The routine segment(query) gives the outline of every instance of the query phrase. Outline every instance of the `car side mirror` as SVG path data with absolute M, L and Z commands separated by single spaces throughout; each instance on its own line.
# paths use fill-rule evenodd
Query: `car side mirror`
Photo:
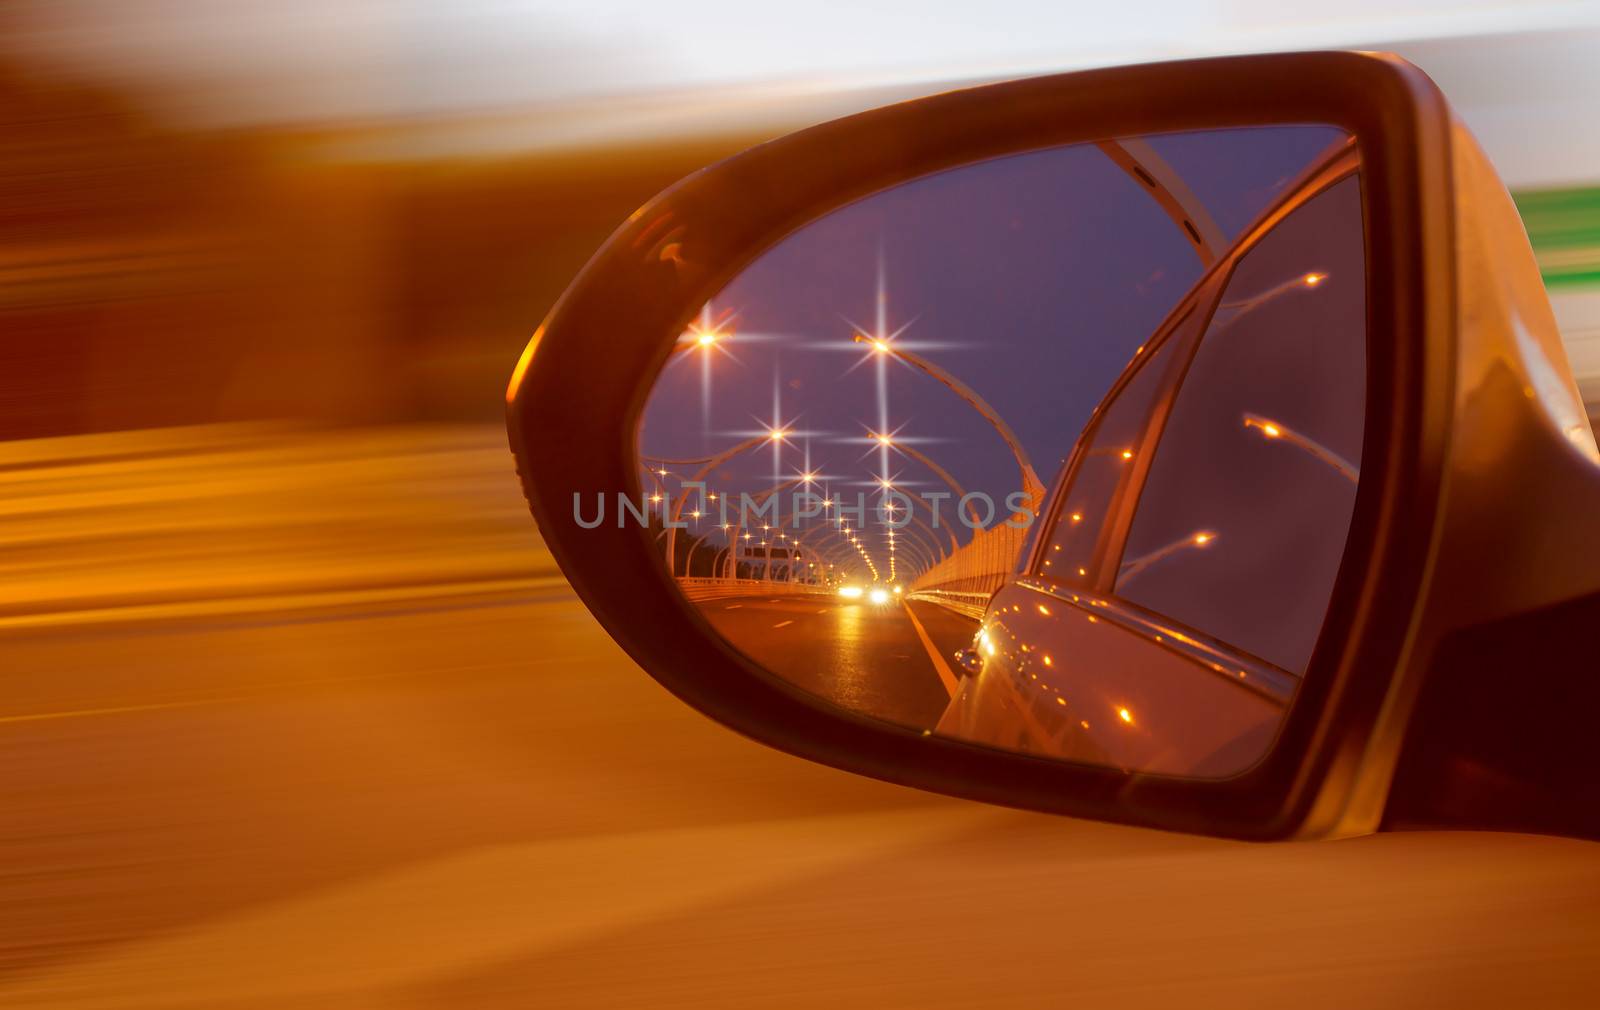
M 525 492 L 554 558 L 606 629 L 659 682 L 710 717 L 773 746 L 845 769 L 974 799 L 1157 827 L 1251 838 L 1313 837 L 1436 824 L 1600 834 L 1596 765 L 1580 715 L 1600 701 L 1587 627 L 1600 615 L 1600 458 L 1514 208 L 1484 157 L 1420 70 L 1383 54 L 1322 53 L 1221 59 L 1094 71 L 949 92 L 824 124 L 760 146 L 685 179 L 628 219 L 562 297 L 521 357 L 508 390 L 508 431 Z

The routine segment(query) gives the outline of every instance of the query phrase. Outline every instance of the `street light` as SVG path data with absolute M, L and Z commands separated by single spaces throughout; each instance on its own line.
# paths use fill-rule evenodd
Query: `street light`
M 733 337 L 733 332 L 730 326 L 736 316 L 734 312 L 726 310 L 717 317 L 713 318 L 711 302 L 707 302 L 702 308 L 699 319 L 691 322 L 678 341 L 687 351 L 698 349 L 708 351 L 724 340 Z
M 784 443 L 791 432 L 780 425 L 770 428 L 763 433 L 746 439 L 713 456 L 688 460 L 657 460 L 657 467 L 666 462 L 681 465 L 703 464 L 686 483 L 702 485 L 709 474 L 735 456 L 759 446 Z M 675 551 L 676 528 L 673 524 L 681 518 L 685 500 L 680 497 L 673 510 L 672 523 L 666 523 L 668 574 L 676 577 Z M 659 503 L 659 498 L 652 498 L 653 502 Z
M 880 337 L 871 337 L 859 332 L 854 335 L 854 341 L 869 344 L 873 354 L 896 358 L 920 370 L 944 385 L 972 407 L 995 429 L 1012 453 L 1019 467 L 1023 492 L 1029 498 L 1031 508 L 1037 508 L 1043 498 L 1044 488 L 1036 474 L 1021 443 L 1000 415 L 976 391 L 951 373 L 923 357 L 900 347 L 893 346 L 890 341 Z
M 934 473 L 953 493 L 958 503 L 967 496 L 964 489 L 949 472 L 928 455 L 915 448 L 907 439 L 897 438 L 893 434 L 869 431 L 868 438 L 883 448 L 890 448 L 920 463 Z M 978 512 L 975 503 L 968 502 L 967 507 L 970 521 L 975 530 L 978 526 Z M 956 549 L 954 536 L 952 533 L 952 549 Z

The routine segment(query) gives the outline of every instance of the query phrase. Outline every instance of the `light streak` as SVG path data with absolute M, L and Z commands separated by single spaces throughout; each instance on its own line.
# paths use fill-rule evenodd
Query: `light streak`
M 1154 565 L 1186 549 L 1206 549 L 1211 544 L 1217 541 L 1218 537 L 1214 531 L 1200 530 L 1189 535 L 1165 545 L 1122 565 L 1118 573 L 1117 588 L 1122 588 L 1128 582 Z
M 1291 429 L 1279 422 L 1253 413 L 1242 414 L 1244 428 L 1258 430 L 1266 440 L 1280 441 L 1294 446 L 1321 462 L 1352 483 L 1359 483 L 1359 468 L 1325 446 L 1305 435 Z

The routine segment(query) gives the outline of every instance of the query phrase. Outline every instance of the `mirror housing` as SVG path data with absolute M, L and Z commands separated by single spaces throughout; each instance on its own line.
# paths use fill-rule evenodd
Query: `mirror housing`
M 1427 76 L 1392 55 L 1316 53 L 1232 58 L 1099 70 L 954 91 L 830 122 L 762 145 L 687 178 L 629 217 L 552 310 L 516 366 L 508 392 L 508 430 L 524 491 L 550 550 L 584 602 L 628 653 L 676 696 L 735 730 L 802 757 L 896 782 L 996 803 L 1168 829 L 1261 839 L 1352 834 L 1405 823 L 1508 826 L 1495 802 L 1469 783 L 1446 804 L 1435 794 L 1459 780 L 1460 766 L 1510 761 L 1529 731 L 1501 729 L 1498 746 L 1461 756 L 1477 736 L 1439 729 L 1451 716 L 1464 640 L 1528 615 L 1559 613 L 1554 663 L 1568 662 L 1576 622 L 1600 617 L 1600 467 L 1532 260 L 1508 196 Z M 761 669 L 721 640 L 680 595 L 640 527 L 577 524 L 574 494 L 640 495 L 636 450 L 639 421 L 651 383 L 696 310 L 766 249 L 818 216 L 899 182 L 981 159 L 1115 136 L 1297 122 L 1329 123 L 1353 133 L 1362 152 L 1368 275 L 1368 399 L 1362 480 L 1341 573 L 1301 691 L 1270 754 L 1246 772 L 1224 780 L 1194 780 L 1056 762 L 928 735 L 828 707 Z M 1514 774 L 1541 789 L 1595 789 L 1592 758 L 1575 766 L 1544 763 Z M 1558 821 L 1555 829 L 1594 833 L 1592 814 Z M 1467 697 L 1494 697 L 1492 670 Z M 1507 549 L 1484 550 L 1488 531 L 1506 536 Z

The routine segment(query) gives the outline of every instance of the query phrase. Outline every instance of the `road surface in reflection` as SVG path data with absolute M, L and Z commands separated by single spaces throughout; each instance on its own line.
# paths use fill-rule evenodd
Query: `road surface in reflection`
M 970 645 L 978 623 L 930 603 L 893 600 L 882 605 L 830 594 L 764 596 L 757 587 L 743 586 L 738 592 L 695 600 L 697 607 L 717 631 L 737 648 L 783 679 L 838 706 L 910 727 L 932 729 L 944 713 L 957 686 L 950 664 L 953 653 Z

